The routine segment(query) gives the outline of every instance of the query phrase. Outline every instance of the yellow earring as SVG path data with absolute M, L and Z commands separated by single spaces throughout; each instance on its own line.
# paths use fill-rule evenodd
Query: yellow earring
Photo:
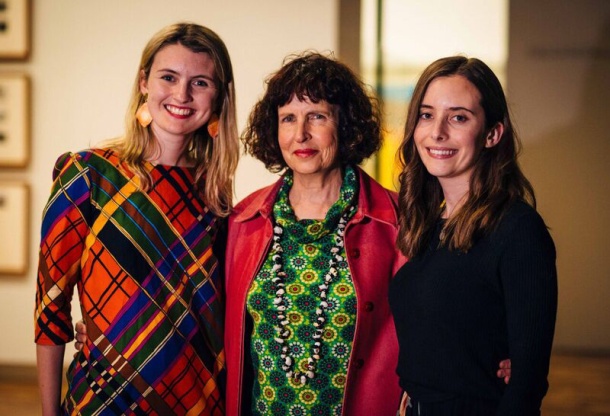
M 140 125 L 145 128 L 152 122 L 152 117 L 149 111 L 147 100 L 147 96 L 144 103 L 138 108 L 138 109 L 136 113 L 136 117 Z

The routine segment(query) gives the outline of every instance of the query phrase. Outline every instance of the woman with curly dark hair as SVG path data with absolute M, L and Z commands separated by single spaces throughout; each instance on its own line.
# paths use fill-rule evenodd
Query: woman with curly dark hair
M 401 386 L 410 396 L 405 415 L 466 416 L 509 415 L 538 415 L 542 399 L 545 395 L 557 305 L 557 282 L 554 244 L 542 219 L 536 211 L 533 188 L 520 170 L 517 160 L 519 147 L 501 84 L 488 66 L 478 59 L 455 56 L 436 60 L 424 71 L 416 85 L 409 109 L 400 154 L 404 167 L 400 176 L 399 206 L 400 229 L 398 245 L 410 261 L 402 267 L 390 285 L 390 299 L 400 345 L 398 371 Z M 508 355 L 512 362 L 512 377 L 507 386 L 494 377 L 498 360 Z
M 254 108 L 242 139 L 248 153 L 262 161 L 269 170 L 283 173 L 277 183 L 253 193 L 238 204 L 230 218 L 226 266 L 227 309 L 225 338 L 227 357 L 227 414 L 274 414 L 390 415 L 394 413 L 400 394 L 395 368 L 398 347 L 387 298 L 390 279 L 406 260 L 396 248 L 397 228 L 396 195 L 382 187 L 356 165 L 379 150 L 381 139 L 378 106 L 363 84 L 346 66 L 331 58 L 315 53 L 307 53 L 290 59 L 268 80 L 266 93 Z

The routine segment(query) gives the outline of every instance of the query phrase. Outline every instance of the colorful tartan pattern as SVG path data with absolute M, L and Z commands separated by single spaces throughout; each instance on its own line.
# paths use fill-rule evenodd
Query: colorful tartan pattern
M 322 337 L 321 358 L 317 365 L 314 378 L 302 385 L 288 378 L 282 367 L 281 345 L 275 341 L 278 316 L 273 304 L 278 288 L 271 280 L 275 277 L 273 257 L 268 254 L 266 260 L 249 289 L 247 301 L 247 310 L 252 319 L 251 355 L 256 375 L 253 386 L 252 415 L 285 415 L 289 416 L 312 415 L 341 415 L 343 398 L 355 328 L 357 305 L 355 291 L 347 260 L 338 263 L 338 276 L 329 287 L 327 301 L 329 305 L 326 316 L 327 320 Z M 281 240 L 283 251 L 283 267 L 287 275 L 284 299 L 288 302 L 286 313 L 290 334 L 288 341 L 290 356 L 301 371 L 306 371 L 306 364 L 312 353 L 315 312 L 321 300 L 318 286 L 324 282 L 324 275 L 328 271 L 336 228 L 344 211 L 357 202 L 358 181 L 354 169 L 347 167 L 339 199 L 329 210 L 324 220 L 297 220 L 288 198 L 293 183 L 291 172 L 286 174 L 274 205 L 274 220 L 285 228 Z M 345 248 L 340 254 L 346 259 Z
M 193 192 L 193 174 L 189 168 L 147 165 L 153 178 L 153 187 L 146 193 L 139 190 L 138 180 L 111 150 L 96 150 L 61 156 L 56 163 L 51 196 L 43 214 L 35 318 L 36 344 L 57 345 L 71 342 L 73 335 L 70 301 L 75 285 L 78 291 L 82 314 L 87 326 L 89 341 L 72 362 L 68 372 L 68 393 L 63 405 L 67 414 L 106 415 L 224 415 L 224 403 L 219 386 L 224 382 L 223 313 L 222 290 L 217 261 L 212 249 L 218 230 L 217 219 Z

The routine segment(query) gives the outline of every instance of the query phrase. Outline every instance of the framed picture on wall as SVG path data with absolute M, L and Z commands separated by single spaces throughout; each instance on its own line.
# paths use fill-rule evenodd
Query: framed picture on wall
M 27 272 L 28 262 L 29 208 L 29 187 L 24 183 L 0 181 L 0 275 L 22 275 Z
M 0 73 L 0 167 L 26 167 L 29 161 L 29 157 L 30 89 L 29 79 L 26 75 L 20 74 L 4 74 Z
M 0 0 L 0 60 L 23 60 L 29 58 L 30 48 L 30 35 L 31 31 L 30 24 L 30 0 Z

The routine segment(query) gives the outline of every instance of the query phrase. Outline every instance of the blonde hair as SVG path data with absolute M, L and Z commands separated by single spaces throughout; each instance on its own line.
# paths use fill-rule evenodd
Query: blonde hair
M 208 53 L 214 63 L 218 93 L 215 109 L 219 119 L 218 128 L 219 134 L 217 138 L 211 138 L 205 125 L 193 132 L 186 147 L 186 157 L 195 167 L 195 185 L 211 211 L 218 216 L 227 216 L 232 209 L 233 181 L 239 155 L 239 145 L 235 112 L 235 92 L 232 66 L 226 46 L 217 34 L 208 28 L 192 23 L 178 23 L 163 28 L 150 39 L 143 51 L 126 116 L 126 131 L 124 137 L 108 142 L 105 146 L 114 148 L 120 156 L 141 180 L 142 188 L 147 191 L 153 182 L 145 167 L 145 155 L 151 150 L 150 146 L 159 146 L 149 127 L 141 127 L 135 116 L 138 109 L 146 100 L 140 89 L 141 74 L 148 78 L 156 54 L 167 45 L 179 44 L 196 53 Z

